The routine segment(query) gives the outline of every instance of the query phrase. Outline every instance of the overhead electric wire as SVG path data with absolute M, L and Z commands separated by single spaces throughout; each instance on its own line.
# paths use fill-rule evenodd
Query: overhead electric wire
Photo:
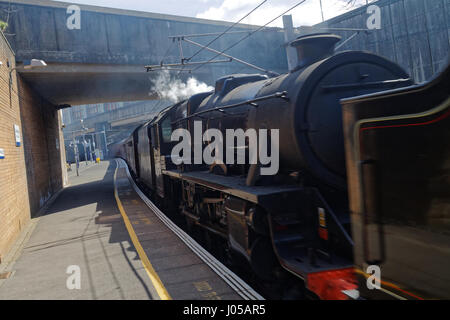
M 177 40 L 179 41 L 180 50 L 182 67 L 181 68 L 177 73 L 177 77 L 179 77 L 179 74 L 180 76 L 181 72 L 183 72 L 185 68 L 183 54 L 182 48 L 182 44 L 181 40 Z
M 265 0 L 262 2 L 256 7 L 239 20 L 232 25 L 202 48 L 199 49 L 195 54 L 188 58 L 185 59 L 184 60 L 182 56 L 182 63 L 183 65 L 179 71 L 178 70 L 177 76 L 178 76 L 185 70 L 184 61 L 188 61 L 189 62 L 191 60 L 200 53 L 207 47 L 209 46 L 231 30 L 234 27 L 243 20 L 259 8 L 265 3 L 268 1 L 266 0 Z M 189 73 L 193 72 L 189 69 Z
M 161 60 L 161 65 L 162 65 L 167 56 L 174 45 L 175 41 L 173 39 L 172 42 L 169 46 L 162 59 Z
M 269 0 L 265 0 L 262 2 L 256 7 L 248 13 L 238 21 L 236 22 L 228 28 L 222 33 L 205 45 L 205 47 L 208 47 L 213 43 L 226 34 L 239 23 L 250 15 L 268 1 Z M 194 54 L 189 58 L 188 58 L 184 60 L 189 61 L 199 54 L 201 52 L 205 49 L 203 48 L 201 48 Z
M 305 2 L 306 2 L 306 0 L 302 0 L 281 14 L 264 25 L 260 27 L 246 36 L 240 39 L 240 40 L 219 53 L 215 56 L 203 64 L 200 65 L 192 70 L 191 72 L 193 72 L 199 69 L 205 65 L 209 63 L 227 51 L 233 48 L 240 43 L 261 30 L 276 20 L 290 11 L 294 9 Z

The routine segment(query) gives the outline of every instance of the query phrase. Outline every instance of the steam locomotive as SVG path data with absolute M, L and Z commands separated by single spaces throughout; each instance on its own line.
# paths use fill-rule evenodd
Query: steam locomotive
M 322 299 L 347 299 L 357 289 L 354 266 L 354 247 L 361 251 L 360 237 L 352 235 L 354 207 L 350 208 L 348 191 L 358 187 L 353 183 L 348 183 L 347 174 L 355 181 L 358 173 L 349 164 L 353 145 L 344 146 L 344 131 L 349 138 L 352 133 L 349 126 L 353 128 L 357 113 L 343 123 L 341 99 L 367 95 L 386 90 L 397 90 L 414 84 L 406 72 L 396 64 L 375 54 L 357 51 L 335 53 L 334 48 L 341 37 L 331 34 L 315 34 L 298 38 L 290 44 L 297 49 L 299 65 L 288 73 L 272 78 L 262 75 L 234 75 L 221 78 L 216 82 L 214 91 L 195 95 L 162 111 L 157 117 L 136 129 L 129 138 L 117 146 L 115 156 L 124 157 L 136 179 L 158 205 L 177 219 L 183 218 L 188 229 L 201 234 L 209 245 L 223 251 L 224 255 L 245 261 L 257 278 L 270 283 L 282 283 L 288 287 L 291 277 L 301 280 L 307 293 Z M 214 128 L 224 133 L 228 129 L 279 129 L 279 170 L 276 175 L 264 176 L 260 174 L 263 163 L 226 164 L 222 162 L 176 165 L 171 156 L 172 149 L 177 143 L 171 139 L 173 131 L 186 128 L 194 137 L 195 123 L 200 121 L 202 130 Z M 249 137 L 232 151 L 235 155 L 244 149 L 246 159 L 249 159 Z M 192 150 L 206 146 L 212 141 L 193 141 Z M 371 261 L 381 264 L 382 258 Z

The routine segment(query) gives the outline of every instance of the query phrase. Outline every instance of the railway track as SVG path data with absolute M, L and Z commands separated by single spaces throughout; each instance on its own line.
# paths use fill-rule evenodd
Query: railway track
M 116 159 L 117 168 L 125 168 L 129 180 L 134 190 L 144 202 L 167 227 L 181 240 L 205 263 L 239 295 L 245 300 L 265 300 L 263 296 L 258 293 L 243 280 L 206 250 L 189 235 L 168 218 L 140 189 L 132 177 L 128 167 L 124 160 L 120 159 Z

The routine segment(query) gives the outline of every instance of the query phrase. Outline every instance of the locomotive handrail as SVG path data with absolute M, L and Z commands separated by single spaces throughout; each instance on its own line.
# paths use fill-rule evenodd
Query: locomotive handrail
M 254 107 L 258 107 L 259 106 L 255 103 L 273 98 L 279 98 L 289 102 L 289 98 L 287 96 L 288 92 L 286 91 L 281 91 L 283 92 L 278 92 L 270 95 L 264 96 L 250 100 L 245 101 L 238 103 L 225 106 L 216 107 L 211 109 L 200 111 L 181 119 L 176 120 L 171 124 L 175 124 L 185 120 L 187 120 L 194 117 L 200 117 L 200 115 L 211 112 L 215 112 L 215 111 L 223 113 L 225 113 L 224 110 L 227 109 L 235 108 L 244 105 L 249 104 L 249 105 Z
M 398 79 L 382 81 L 371 82 L 363 83 L 352 83 L 336 85 L 323 85 L 322 88 L 323 90 L 354 89 L 361 88 L 378 87 L 396 85 L 403 83 L 408 83 L 412 81 L 412 79 L 410 78 L 406 78 L 404 79 Z

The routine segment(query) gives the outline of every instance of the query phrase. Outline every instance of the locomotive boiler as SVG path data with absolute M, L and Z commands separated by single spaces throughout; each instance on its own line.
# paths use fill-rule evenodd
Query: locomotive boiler
M 366 52 L 354 51 L 335 53 L 334 48 L 340 37 L 332 34 L 315 34 L 301 37 L 290 44 L 297 49 L 299 65 L 288 73 L 272 78 L 262 75 L 233 75 L 217 80 L 214 92 L 199 94 L 164 110 L 155 118 L 137 129 L 126 143 L 127 153 L 122 155 L 128 162 L 137 180 L 153 199 L 176 219 L 183 218 L 187 229 L 192 230 L 210 246 L 225 256 L 245 260 L 258 278 L 270 283 L 277 283 L 286 288 L 293 284 L 292 277 L 302 280 L 305 290 L 320 298 L 345 298 L 342 292 L 354 288 L 353 261 L 353 249 L 347 193 L 345 153 L 340 99 L 408 86 L 412 82 L 404 70 L 394 63 L 380 56 Z M 259 161 L 255 164 L 197 163 L 174 165 L 170 152 L 175 144 L 170 137 L 175 129 L 185 128 L 195 135 L 195 121 L 201 122 L 202 130 L 217 129 L 224 133 L 228 129 L 274 129 L 279 131 L 278 150 L 280 162 L 278 174 L 271 176 L 261 176 L 259 172 L 262 165 Z M 235 153 L 244 148 L 248 159 L 248 138 L 244 144 L 236 146 Z M 202 147 L 208 143 L 201 141 L 201 146 L 193 144 L 192 149 Z
M 346 52 L 334 54 L 335 44 L 340 41 L 340 36 L 327 34 L 317 34 L 299 38 L 290 44 L 297 49 L 299 65 L 289 73 L 278 77 L 269 79 L 260 75 L 236 75 L 220 79 L 216 84 L 215 92 L 207 97 L 195 109 L 196 103 L 190 103 L 191 111 L 190 119 L 200 120 L 196 116 L 203 116 L 208 118 L 207 128 L 235 129 L 239 128 L 268 129 L 280 129 L 280 142 L 279 149 L 281 162 L 280 167 L 285 173 L 306 169 L 316 178 L 325 183 L 341 189 L 345 189 L 345 160 L 340 99 L 411 84 L 408 74 L 397 65 L 379 56 L 364 52 Z M 224 114 L 216 120 L 217 114 L 227 110 L 226 106 L 234 108 L 229 115 Z

